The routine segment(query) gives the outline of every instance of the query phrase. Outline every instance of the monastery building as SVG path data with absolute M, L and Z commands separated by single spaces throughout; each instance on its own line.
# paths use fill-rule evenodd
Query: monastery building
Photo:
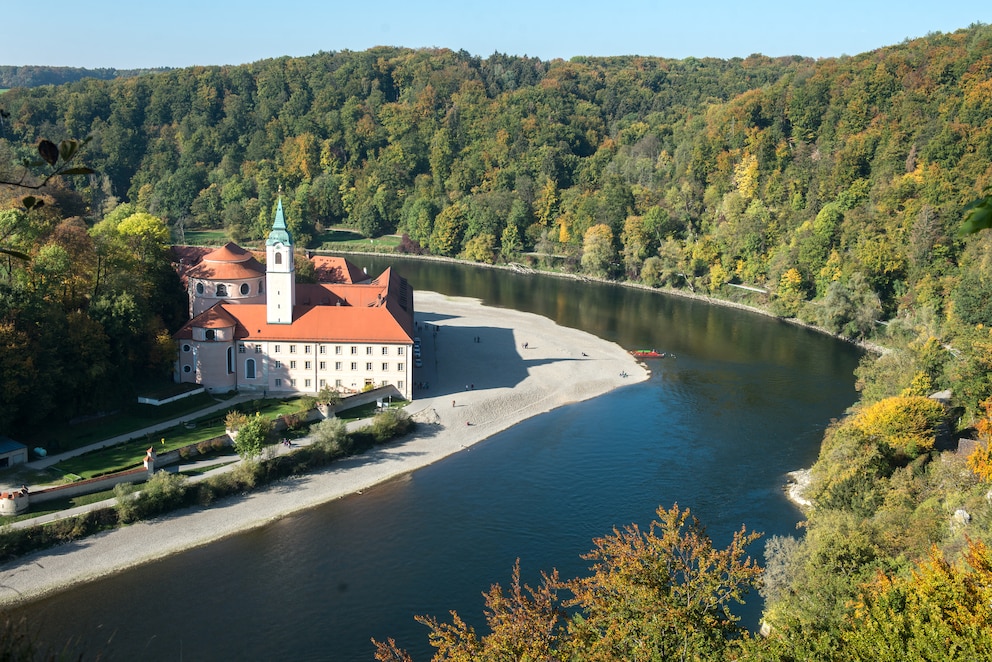
M 267 242 L 264 266 L 250 252 L 232 243 L 201 256 L 185 256 L 180 267 L 190 295 L 190 321 L 173 336 L 180 344 L 176 372 L 177 381 L 203 384 L 209 391 L 255 391 L 261 394 L 316 393 L 326 386 L 345 394 L 392 384 L 405 399 L 412 399 L 414 304 L 412 287 L 390 267 L 373 279 L 343 258 L 315 257 L 314 264 L 321 283 L 297 285 L 292 238 L 286 226 L 281 198 Z

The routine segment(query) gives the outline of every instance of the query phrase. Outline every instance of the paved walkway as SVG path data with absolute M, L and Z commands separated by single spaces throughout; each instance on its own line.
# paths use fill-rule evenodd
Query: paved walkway
M 168 430 L 189 420 L 220 411 L 232 408 L 234 405 L 256 399 L 258 395 L 239 395 L 232 398 L 200 410 L 137 430 L 128 432 L 111 438 L 74 449 L 66 452 L 48 456 L 26 463 L 28 467 L 39 470 L 47 468 L 65 459 L 81 455 L 91 451 L 118 445 L 131 440 L 155 434 Z
M 47 457 L 28 464 L 34 468 L 42 469 L 63 459 L 73 457 L 82 453 L 107 447 L 122 443 L 149 433 L 153 433 L 173 427 L 191 418 L 197 418 L 254 398 L 254 396 L 240 396 L 235 398 L 173 420 L 143 429 L 125 434 L 61 454 Z M 223 456 L 189 462 L 182 462 L 162 468 L 173 473 L 189 472 L 208 467 L 215 468 L 188 477 L 189 482 L 197 482 L 217 474 L 233 470 L 242 460 L 237 456 Z M 111 498 L 92 503 L 10 523 L 11 528 L 26 528 L 104 508 L 114 507 L 117 498 Z M 282 455 L 289 453 L 302 446 L 310 445 L 312 439 L 309 436 L 293 440 L 290 446 L 279 443 L 266 447 L 264 452 L 267 456 Z M 361 419 L 347 423 L 347 430 L 351 432 L 369 425 L 372 419 Z

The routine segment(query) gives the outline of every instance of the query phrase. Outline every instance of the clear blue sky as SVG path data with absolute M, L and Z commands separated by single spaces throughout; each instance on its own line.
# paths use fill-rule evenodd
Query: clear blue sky
M 758 53 L 773 56 L 798 54 L 815 58 L 853 55 L 935 32 L 951 32 L 975 22 L 992 23 L 991 0 L 895 1 L 719 0 L 615 0 L 552 2 L 545 0 L 434 0 L 324 1 L 282 0 L 173 0 L 157 4 L 143 0 L 50 0 L 46 1 L 7 0 L 0 9 L 0 64 L 127 68 L 245 63 L 282 55 L 301 56 L 321 51 L 362 50 L 379 45 L 459 48 L 484 57 L 496 52 L 552 59 L 586 55 L 634 54 L 678 58 L 691 56 L 728 58 Z

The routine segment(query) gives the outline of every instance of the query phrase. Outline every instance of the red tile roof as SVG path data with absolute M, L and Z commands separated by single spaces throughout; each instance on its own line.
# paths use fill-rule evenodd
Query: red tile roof
M 231 304 L 219 303 L 187 323 L 174 337 L 181 338 L 192 338 L 192 328 L 230 328 L 232 319 L 237 325 L 235 334 L 238 339 L 253 340 L 274 340 L 324 342 L 388 342 L 411 343 L 413 335 L 413 292 L 407 281 L 388 267 L 378 278 L 368 284 L 297 284 L 297 305 L 294 309 L 292 324 L 268 324 L 265 304 Z
M 201 262 L 188 270 L 187 275 L 195 278 L 219 280 L 238 280 L 264 276 L 265 268 L 250 252 L 233 243 L 229 242 L 224 246 L 203 256 Z
M 350 284 L 368 282 L 369 277 L 363 270 L 342 257 L 315 255 L 310 259 L 314 265 L 318 281 L 324 283 L 337 283 Z

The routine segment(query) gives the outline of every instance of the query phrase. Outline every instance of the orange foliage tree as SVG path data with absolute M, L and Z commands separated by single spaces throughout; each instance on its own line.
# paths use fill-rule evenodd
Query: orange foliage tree
M 983 481 L 992 482 L 992 396 L 980 403 L 985 411 L 985 416 L 979 420 L 976 424 L 980 439 L 978 445 L 970 455 L 967 460 L 969 468 Z

